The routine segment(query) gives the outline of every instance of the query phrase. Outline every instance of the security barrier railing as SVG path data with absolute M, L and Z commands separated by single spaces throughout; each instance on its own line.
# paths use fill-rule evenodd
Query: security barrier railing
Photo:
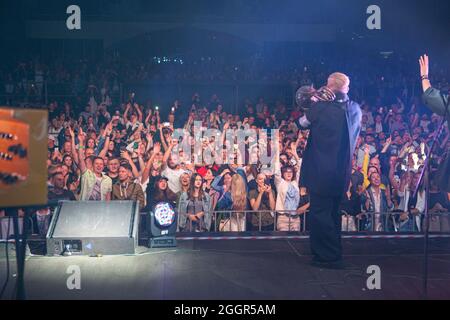
M 309 212 L 300 212 L 287 210 L 279 211 L 213 211 L 211 214 L 211 227 L 207 228 L 199 223 L 193 223 L 189 219 L 185 228 L 179 231 L 192 232 L 202 231 L 219 232 L 269 231 L 288 231 L 292 232 L 305 233 L 309 231 Z M 422 233 L 425 227 L 425 215 L 405 212 L 364 212 L 354 216 L 342 212 L 341 219 L 336 220 L 336 224 L 340 226 L 342 232 L 379 232 L 384 233 L 411 232 Z M 442 212 L 438 213 L 429 213 L 430 232 L 437 232 L 450 233 L 450 212 Z
M 288 232 L 296 234 L 305 235 L 309 233 L 309 212 L 300 213 L 296 211 L 249 211 L 211 211 L 211 223 L 207 227 L 203 221 L 194 223 L 188 219 L 184 227 L 178 229 L 178 234 L 199 232 L 203 233 L 232 232 L 238 233 L 242 232 Z M 405 212 L 387 212 L 381 213 L 365 212 L 354 216 L 342 213 L 341 218 L 336 221 L 336 225 L 341 228 L 341 232 L 354 234 L 363 233 L 392 234 L 404 232 L 423 234 L 425 226 L 425 215 Z M 52 216 L 51 209 L 47 215 L 33 213 L 27 220 L 34 236 L 40 238 L 45 238 L 46 233 Z M 429 232 L 440 233 L 450 234 L 450 212 L 441 212 L 439 213 L 429 213 Z M 13 235 L 12 221 L 11 217 L 0 217 L 0 239 L 5 240 Z M 142 220 L 148 218 L 148 213 L 142 212 L 141 217 L 141 223 L 140 230 L 145 232 L 145 225 Z M 19 218 L 20 230 L 22 230 L 23 218 Z

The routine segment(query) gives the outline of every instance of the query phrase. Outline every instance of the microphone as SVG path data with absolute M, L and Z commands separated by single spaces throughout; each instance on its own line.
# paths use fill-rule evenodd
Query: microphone
M 336 98 L 336 94 L 332 90 L 325 86 L 321 87 L 320 89 L 316 90 L 311 86 L 302 86 L 297 90 L 296 95 L 296 101 L 297 105 L 304 109 L 309 108 L 313 103 L 321 101 L 334 101 Z
M 316 92 L 316 90 L 312 87 L 314 86 L 303 86 L 298 89 L 297 89 L 295 97 L 297 105 L 302 108 L 305 109 L 305 108 L 309 108 L 312 102 L 312 98 Z

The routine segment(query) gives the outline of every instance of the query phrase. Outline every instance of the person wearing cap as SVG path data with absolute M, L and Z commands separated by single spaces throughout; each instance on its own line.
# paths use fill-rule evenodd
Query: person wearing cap
M 130 165 L 126 163 L 122 163 L 119 167 L 118 174 L 118 181 L 113 185 L 112 192 L 112 200 L 134 200 L 138 201 L 139 205 L 139 209 L 142 210 L 145 206 L 145 196 L 141 186 L 137 183 L 132 181 L 132 169 Z
M 168 178 L 162 175 L 155 177 L 155 181 L 154 185 L 153 192 L 150 196 L 150 199 L 147 199 L 147 203 L 146 210 L 153 210 L 154 206 L 160 202 L 167 202 L 175 208 L 177 200 L 177 196 L 168 186 Z
M 350 80 L 345 74 L 336 72 L 328 77 L 327 87 L 335 96 L 333 100 L 318 101 L 309 108 L 299 122 L 301 126 L 310 129 L 307 145 L 303 158 L 302 167 L 302 184 L 310 191 L 310 211 L 309 215 L 310 243 L 313 259 L 312 264 L 317 267 L 343 269 L 341 238 L 341 215 L 338 209 L 343 195 L 348 188 L 350 181 L 353 155 L 361 128 L 362 113 L 359 105 L 355 102 L 349 100 L 348 95 Z

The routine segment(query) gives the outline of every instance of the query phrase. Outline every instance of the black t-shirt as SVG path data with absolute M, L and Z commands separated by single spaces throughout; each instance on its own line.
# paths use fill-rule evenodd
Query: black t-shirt
M 352 173 L 351 178 L 352 186 L 352 190 L 356 191 L 357 190 L 357 186 L 362 185 L 363 185 L 364 181 L 364 176 L 361 172 L 357 171 L 356 171 Z
M 351 192 L 350 200 L 347 195 L 348 194 L 344 194 L 339 207 L 339 210 L 344 211 L 348 214 L 352 216 L 355 216 L 361 212 L 361 196 L 359 195 L 355 192 Z
M 118 175 L 115 177 L 111 177 L 108 173 L 108 177 L 111 178 L 112 182 L 112 185 L 116 184 L 119 180 L 119 176 Z
M 385 185 L 386 188 L 390 188 L 390 181 L 388 177 L 383 174 L 381 174 L 381 183 Z
M 49 189 L 48 194 L 48 199 L 51 200 L 68 200 L 72 201 L 76 200 L 76 199 L 72 191 L 66 190 L 62 190 L 62 192 L 54 192 L 56 191 L 52 188 L 53 189 Z
M 434 207 L 437 203 L 441 204 L 443 207 L 449 210 L 450 210 L 450 204 L 449 202 L 446 194 L 442 192 L 436 192 L 438 193 L 433 192 L 430 192 L 429 207 L 430 209 Z
M 101 127 L 105 124 L 108 124 L 109 121 L 108 120 L 103 114 L 100 114 L 98 117 L 98 126 Z
M 258 210 L 263 211 L 271 211 L 270 204 L 269 196 L 265 191 L 261 199 L 260 205 L 258 209 Z M 263 226 L 267 226 L 273 224 L 274 219 L 273 218 L 269 212 L 265 212 L 261 214 L 261 225 Z M 251 213 L 250 218 L 251 223 L 255 226 L 259 226 L 259 215 L 257 214 L 252 214 Z M 248 199 L 257 199 L 260 192 L 256 189 L 253 190 L 250 190 L 250 191 L 248 195 Z M 274 198 L 276 198 L 275 192 L 276 191 L 272 190 L 272 195 L 273 193 Z
M 301 195 L 300 193 L 300 198 L 298 208 L 300 208 L 304 206 L 310 202 L 310 198 L 309 194 Z
M 146 209 L 149 210 L 150 210 L 153 204 L 151 200 L 153 196 L 154 192 L 154 188 L 156 180 L 156 177 L 150 175 L 146 190 L 146 194 L 147 204 Z
M 401 149 L 401 147 L 399 147 L 399 146 L 395 144 L 391 144 L 388 149 L 387 154 L 393 156 L 397 156 L 399 153 Z
M 246 110 L 240 115 L 243 117 L 248 117 L 248 118 L 252 117 L 256 118 L 257 116 L 255 112 L 256 111 L 250 112 L 247 110 Z

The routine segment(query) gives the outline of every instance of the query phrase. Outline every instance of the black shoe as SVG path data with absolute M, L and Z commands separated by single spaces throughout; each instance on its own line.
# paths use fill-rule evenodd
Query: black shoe
M 356 266 L 348 263 L 343 261 L 344 260 L 330 261 L 322 261 L 314 259 L 310 262 L 312 266 L 324 269 L 342 270 L 355 271 L 359 270 L 361 269 Z
M 324 262 L 316 260 L 312 260 L 311 263 L 312 266 L 317 267 L 323 269 L 328 269 L 341 270 L 345 269 L 344 263 L 340 260 L 336 261 Z
M 342 262 L 342 270 L 353 271 L 361 271 L 361 268 L 353 264 L 351 264 L 347 262 Z

